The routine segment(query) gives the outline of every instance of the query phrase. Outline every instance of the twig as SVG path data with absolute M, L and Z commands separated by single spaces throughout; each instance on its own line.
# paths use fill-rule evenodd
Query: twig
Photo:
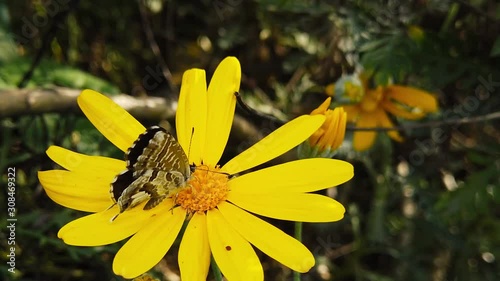
M 0 90 L 0 119 L 3 118 L 37 114 L 60 112 L 79 112 L 77 107 L 76 100 L 77 96 L 81 93 L 81 90 L 61 87 L 54 87 L 42 89 L 20 89 Z M 137 98 L 124 94 L 113 96 L 109 97 L 138 119 L 157 122 L 161 120 L 174 118 L 175 114 L 175 108 L 170 106 L 176 101 L 158 97 Z M 355 131 L 380 131 L 405 130 L 428 127 L 450 126 L 494 120 L 500 118 L 500 112 L 495 112 L 485 115 L 438 121 L 434 121 L 422 123 L 391 127 L 375 127 L 369 128 L 348 126 L 346 130 Z M 259 130 L 250 122 L 246 119 L 235 115 L 235 121 L 234 125 L 237 133 L 242 138 L 260 138 Z M 261 115 L 271 121 L 276 119 L 269 119 L 269 116 Z M 281 120 L 277 126 L 282 124 Z
M 78 108 L 76 100 L 82 90 L 59 87 L 51 87 L 53 88 L 35 89 L 20 89 L 0 90 L 0 119 L 5 118 L 50 113 L 70 113 L 82 114 Z M 176 108 L 172 105 L 176 103 L 176 99 L 172 99 L 159 97 L 135 97 L 125 94 L 119 94 L 121 95 L 109 96 L 111 99 L 139 120 L 153 123 L 157 123 L 162 120 L 175 118 Z M 263 133 L 251 122 L 247 119 L 235 114 L 232 131 L 237 140 L 249 140 L 253 143 L 264 137 Z
M 354 243 L 350 243 L 341 246 L 338 248 L 334 250 L 332 249 L 327 249 L 325 256 L 328 257 L 329 260 L 333 260 L 346 255 L 356 250 L 355 247 Z
M 76 99 L 82 90 L 59 87 L 53 87 L 42 89 L 22 89 L 0 90 L 0 98 L 2 101 L 0 104 L 0 118 L 56 112 L 70 112 L 79 113 L 76 101 Z M 169 101 L 164 98 L 156 97 L 138 98 L 123 94 L 121 95 L 111 96 L 110 98 L 137 118 L 142 120 L 157 121 L 164 119 L 173 118 L 175 114 L 175 108 L 172 107 L 173 101 Z
M 292 90 L 297 84 L 303 76 L 304 76 L 305 72 L 304 68 L 300 67 L 294 73 L 291 78 L 288 82 L 285 87 L 285 91 L 288 93 L 292 91 Z
M 396 130 L 399 131 L 413 129 L 429 127 L 437 127 L 458 125 L 472 123 L 482 122 L 496 119 L 500 119 L 500 111 L 498 112 L 490 113 L 485 115 L 470 117 L 466 117 L 459 119 L 453 119 L 438 121 L 433 121 L 415 124 L 411 124 L 391 127 L 365 127 L 347 126 L 346 130 L 353 131 L 392 131 Z
M 142 3 L 142 0 L 137 0 L 144 32 L 145 32 L 147 39 L 151 49 L 155 56 L 162 70 L 162 73 L 166 80 L 171 92 L 177 93 L 179 91 L 173 82 L 171 72 L 168 66 L 163 58 L 161 53 L 160 48 L 154 37 L 154 33 L 153 32 L 150 24 L 147 17 L 147 13 Z

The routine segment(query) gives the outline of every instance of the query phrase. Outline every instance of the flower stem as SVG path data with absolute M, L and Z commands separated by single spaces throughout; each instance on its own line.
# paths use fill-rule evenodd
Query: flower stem
M 449 8 L 447 16 L 440 30 L 440 35 L 444 35 L 444 33 L 448 31 L 450 27 L 454 22 L 459 11 L 460 5 L 459 3 L 453 3 Z
M 295 238 L 300 242 L 302 242 L 302 227 L 303 223 L 301 222 L 295 222 L 295 231 L 294 229 L 295 234 Z M 296 281 L 300 281 L 301 279 L 300 273 L 295 271 L 294 270 L 294 275 L 293 280 Z
M 215 280 L 218 281 L 223 281 L 223 279 L 222 274 L 220 270 L 212 255 L 211 260 L 211 266 Z
M 392 148 L 387 137 L 383 139 L 381 139 L 382 143 L 378 161 L 376 164 L 371 160 L 364 161 L 365 167 L 373 182 L 375 188 L 375 192 L 368 220 L 368 239 L 375 242 L 382 242 L 386 239 L 387 233 L 386 225 L 387 217 L 387 202 L 389 201 L 389 197 L 391 193 L 391 182 L 392 174 L 391 170 Z

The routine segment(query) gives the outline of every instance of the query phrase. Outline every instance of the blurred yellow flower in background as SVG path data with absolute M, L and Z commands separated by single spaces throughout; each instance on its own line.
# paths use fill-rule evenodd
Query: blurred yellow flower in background
M 361 101 L 365 94 L 365 89 L 362 78 L 361 78 L 356 74 L 351 75 L 342 75 L 336 82 L 329 85 L 325 87 L 325 92 L 331 97 L 335 96 L 335 102 L 342 104 L 347 104 L 356 103 Z
M 407 28 L 407 32 L 409 37 L 416 42 L 420 42 L 423 40 L 425 36 L 425 32 L 420 26 L 416 25 L 409 25 Z
M 359 79 L 361 80 L 364 94 L 359 102 L 349 100 L 350 104 L 342 106 L 347 114 L 347 122 L 353 122 L 357 127 L 368 128 L 381 128 L 394 127 L 394 123 L 390 119 L 389 114 L 401 118 L 411 120 L 418 120 L 438 110 L 438 105 L 436 97 L 430 93 L 416 88 L 398 85 L 378 86 L 374 88 L 370 87 L 368 81 L 370 77 L 366 73 L 362 73 Z M 353 144 L 354 150 L 363 151 L 372 147 L 378 133 L 375 131 L 358 131 L 354 132 Z M 404 140 L 397 130 L 392 130 L 387 133 L 393 140 L 400 141 Z M 342 87 L 337 81 L 335 88 Z M 333 93 L 337 100 L 337 90 Z

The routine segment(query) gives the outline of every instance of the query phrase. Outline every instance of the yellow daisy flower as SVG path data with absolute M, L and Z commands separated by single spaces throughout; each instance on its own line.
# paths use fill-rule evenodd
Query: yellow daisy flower
M 266 162 L 293 148 L 306 139 L 323 124 L 325 117 L 321 115 L 298 117 L 275 131 L 221 167 L 217 165 L 227 142 L 234 114 L 236 99 L 234 94 L 239 88 L 241 71 L 238 59 L 230 57 L 223 60 L 217 68 L 207 89 L 204 70 L 192 69 L 184 73 L 176 117 L 178 141 L 185 151 L 189 151 L 189 162 L 196 166 L 186 185 L 152 209 L 143 210 L 144 203 L 121 213 L 117 219 L 111 220 L 120 210 L 114 205 L 109 193 L 111 181 L 126 167 L 125 161 L 103 157 L 82 155 L 53 145 L 46 151 L 50 158 L 67 170 L 39 171 L 39 178 L 50 199 L 66 207 L 95 213 L 70 222 L 59 231 L 58 235 L 67 244 L 79 246 L 98 246 L 113 243 L 132 236 L 117 253 L 113 262 L 113 272 L 126 278 L 133 278 L 149 270 L 161 260 L 173 243 L 187 219 L 187 225 L 179 248 L 178 259 L 182 280 L 207 280 L 211 254 L 227 280 L 264 280 L 263 269 L 252 245 L 289 268 L 299 272 L 307 272 L 315 263 L 314 256 L 302 243 L 252 214 L 278 219 L 309 222 L 328 222 L 340 220 L 346 211 L 340 203 L 329 197 L 308 193 L 344 183 L 353 176 L 353 167 L 347 162 L 329 159 L 308 159 L 289 162 L 238 176 L 231 176 Z M 146 129 L 128 113 L 102 94 L 86 89 L 78 98 L 80 108 L 101 133 L 124 153 Z
M 436 97 L 425 91 L 410 87 L 398 85 L 378 86 L 374 89 L 368 88 L 368 78 L 362 78 L 363 84 L 365 94 L 360 102 L 354 105 L 348 105 L 344 106 L 347 116 L 348 122 L 354 122 L 357 127 L 393 127 L 394 125 L 388 115 L 388 113 L 401 118 L 412 120 L 417 120 L 422 118 L 429 114 L 438 110 L 438 106 Z M 374 143 L 377 133 L 376 131 L 357 131 L 354 133 L 353 146 L 355 150 L 362 151 L 369 149 Z M 397 141 L 402 141 L 403 139 L 399 133 L 395 131 L 388 131 L 388 136 Z

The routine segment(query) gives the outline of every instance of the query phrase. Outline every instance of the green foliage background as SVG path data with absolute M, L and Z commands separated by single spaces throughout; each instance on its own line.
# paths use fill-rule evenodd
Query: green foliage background
M 354 1 L 218 0 L 186 1 L 149 0 L 141 2 L 164 60 L 172 72 L 172 82 L 178 89 L 182 72 L 191 67 L 206 68 L 209 75 L 221 59 L 230 54 L 238 57 L 243 68 L 242 95 L 254 109 L 288 119 L 309 112 L 326 98 L 324 87 L 360 65 L 375 71 L 374 81 L 382 85 L 390 81 L 426 89 L 438 95 L 441 111 L 422 122 L 480 116 L 495 112 L 500 108 L 500 5 L 494 0 L 455 1 Z M 355 164 L 355 178 L 337 189 L 334 195 L 348 210 L 344 219 L 338 223 L 304 225 L 304 242 L 317 258 L 317 267 L 302 276 L 303 280 L 413 280 L 417 281 L 464 280 L 500 280 L 500 181 L 500 137 L 498 120 L 443 126 L 439 138 L 433 126 L 405 131 L 406 142 L 394 143 L 381 133 L 374 148 L 366 153 L 353 153 L 347 141 L 337 156 Z M 151 73 L 158 70 L 159 58 L 151 50 L 137 1 L 68 1 L 4 1 L 0 2 L 0 89 L 15 89 L 39 53 L 43 57 L 26 86 L 32 88 L 63 86 L 77 89 L 90 88 L 109 94 L 128 93 L 133 95 L 174 96 L 178 93 L 160 75 L 151 81 Z M 0 166 L 2 187 L 7 187 L 7 167 L 15 167 L 17 176 L 16 275 L 7 271 L 6 256 L 8 252 L 5 209 L 0 212 L 1 280 L 122 280 L 111 272 L 111 263 L 120 243 L 104 247 L 86 248 L 68 246 L 56 237 L 58 229 L 68 222 L 85 214 L 64 208 L 49 200 L 37 180 L 37 171 L 57 168 L 44 153 L 48 145 L 60 145 L 86 154 L 124 157 L 78 112 L 63 114 L 28 115 L 1 119 Z M 266 280 L 292 280 L 291 272 L 264 255 L 260 255 L 266 271 Z M 226 159 L 239 152 L 247 145 L 230 141 Z M 261 120 L 250 120 L 265 133 L 277 127 Z M 169 268 L 176 273 L 176 247 L 166 257 Z M 272 222 L 291 234 L 294 226 L 288 222 Z M 6 206 L 6 191 L 0 194 L 2 206 Z

